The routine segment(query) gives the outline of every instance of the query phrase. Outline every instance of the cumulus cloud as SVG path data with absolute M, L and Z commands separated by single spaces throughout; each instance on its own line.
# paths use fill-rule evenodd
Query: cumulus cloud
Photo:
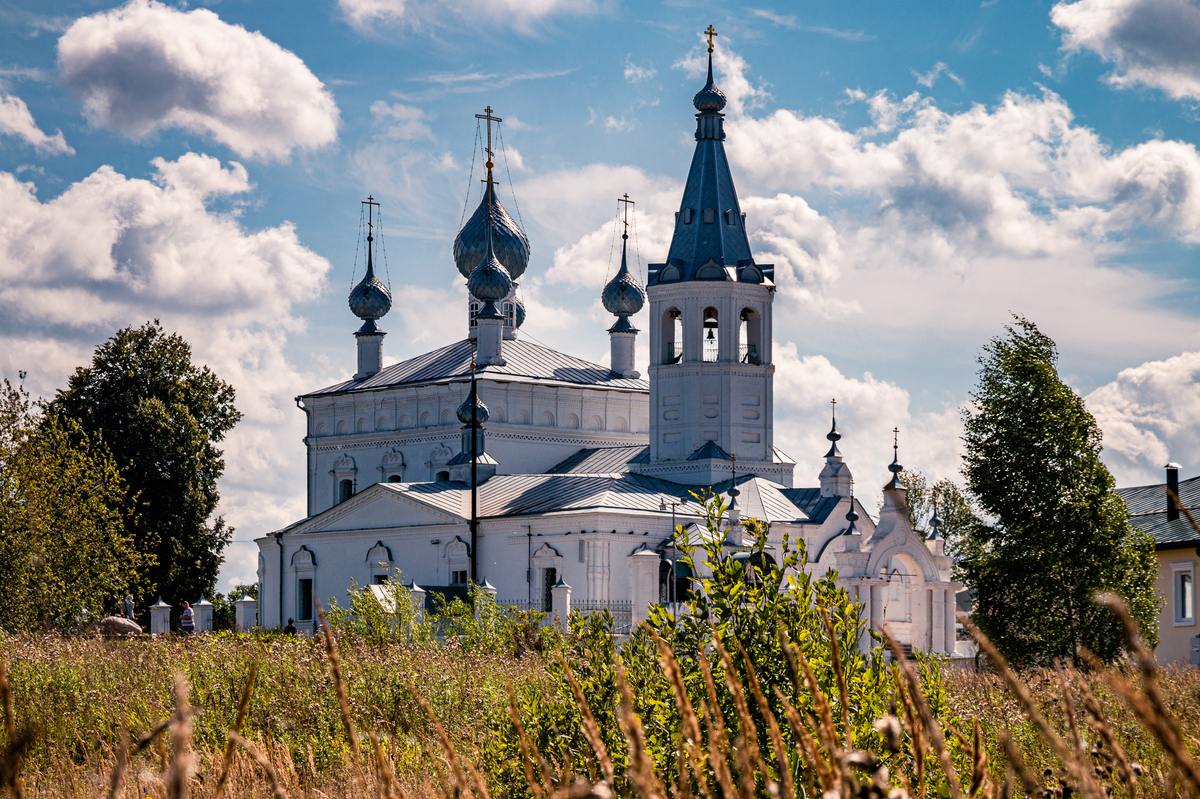
M 959 465 L 962 453 L 961 424 L 957 407 L 949 406 L 926 412 L 913 412 L 909 392 L 896 384 L 876 378 L 868 371 L 859 378 L 846 375 L 823 355 L 801 356 L 795 343 L 777 340 L 774 348 L 775 444 L 796 462 L 795 485 L 815 485 L 829 444 L 825 437 L 830 425 L 831 399 L 837 399 L 838 427 L 844 438 L 839 445 L 856 479 L 856 492 L 864 498 L 878 496 L 889 475 L 886 468 L 892 459 L 893 428 L 899 428 L 902 462 L 936 480 L 945 477 L 959 481 Z
M 294 442 L 303 437 L 304 416 L 296 411 L 291 398 L 314 385 L 333 383 L 339 373 L 304 371 L 289 361 L 286 346 L 305 324 L 293 307 L 319 296 L 330 263 L 302 245 L 291 223 L 247 231 L 234 212 L 215 210 L 216 205 L 228 206 L 253 188 L 243 166 L 203 155 L 187 154 L 175 161 L 156 159 L 154 180 L 131 179 L 105 165 L 48 202 L 39 201 L 33 185 L 0 171 L 0 374 L 13 380 L 20 369 L 29 373 L 26 383 L 35 395 L 48 396 L 63 386 L 72 369 L 89 361 L 93 347 L 122 327 L 157 318 L 192 344 L 195 357 L 237 388 L 237 406 L 246 416 L 225 441 L 227 472 L 222 481 L 222 508 L 230 522 L 247 534 L 276 528 L 304 514 L 304 464 L 295 457 Z M 255 567 L 252 560 L 231 565 L 238 576 L 252 579 Z M 239 559 L 247 553 L 238 548 L 229 554 Z
M 595 13 L 603 6 L 602 0 L 452 0 L 448 2 L 441 0 L 338 0 L 338 4 L 347 20 L 353 27 L 363 30 L 378 24 L 414 28 L 460 24 L 498 23 L 523 31 L 529 31 L 534 23 L 557 16 Z
M 1200 6 L 1187 0 L 1079 0 L 1073 3 L 1059 2 L 1051 10 L 1051 21 L 1064 31 L 1062 48 L 1068 52 L 1092 51 L 1117 68 L 1106 79 L 1111 84 L 1125 89 L 1138 84 L 1161 90 L 1174 99 L 1200 98 Z
M 317 148 L 335 141 L 340 117 L 333 97 L 300 58 L 260 34 L 224 22 L 207 8 L 184 12 L 151 0 L 133 0 L 124 6 L 78 19 L 58 41 L 58 67 L 63 85 L 81 97 L 90 123 L 136 139 L 172 127 L 209 135 L 243 157 L 259 159 L 286 159 L 295 148 Z
M 1133 485 L 1160 482 L 1164 479 L 1163 466 L 1169 461 L 1179 462 L 1189 474 L 1200 469 L 1200 374 L 1200 352 L 1185 352 L 1172 358 L 1149 362 L 1121 371 L 1113 382 L 1096 389 L 1086 396 L 1086 403 L 1103 431 L 1104 457 L 1119 485 Z
M 653 67 L 639 65 L 632 62 L 631 56 L 627 56 L 624 71 L 624 76 L 627 82 L 635 83 L 651 79 L 658 73 Z
M 61 131 L 57 131 L 53 136 L 48 136 L 38 126 L 24 101 L 16 96 L 0 93 L 0 135 L 8 135 L 21 139 L 41 153 L 51 155 L 73 155 L 75 150 L 67 144 Z

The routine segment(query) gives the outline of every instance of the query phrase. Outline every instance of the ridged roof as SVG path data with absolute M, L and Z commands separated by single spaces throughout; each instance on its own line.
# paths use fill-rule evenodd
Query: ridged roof
M 648 451 L 648 447 L 641 445 L 597 448 L 584 448 L 565 459 L 547 471 L 547 474 L 608 474 L 629 472 L 628 465 L 636 460 L 639 456 Z
M 1162 484 L 1117 489 L 1117 493 L 1124 499 L 1130 514 L 1130 522 L 1152 536 L 1159 548 L 1169 549 L 1195 545 L 1200 547 L 1200 535 L 1183 516 L 1173 521 L 1167 521 L 1167 506 L 1166 485 Z M 1181 503 L 1200 522 L 1200 476 L 1180 481 L 1178 495 Z
M 841 497 L 821 497 L 821 488 L 785 488 L 780 492 L 798 507 L 815 523 L 823 523 L 840 501 Z
M 564 354 L 526 340 L 510 340 L 503 343 L 504 366 L 487 365 L 476 368 L 479 377 L 546 384 L 561 384 L 648 392 L 648 381 L 641 379 L 620 378 L 606 367 Z M 404 386 L 428 384 L 469 377 L 471 345 L 469 339 L 465 339 L 389 367 L 365 379 L 346 381 L 305 395 L 310 397 Z

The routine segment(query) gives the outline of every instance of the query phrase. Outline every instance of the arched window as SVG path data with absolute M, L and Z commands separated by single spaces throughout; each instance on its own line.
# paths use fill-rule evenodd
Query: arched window
M 476 317 L 482 307 L 482 303 L 478 301 L 469 301 L 469 327 L 473 328 L 476 327 L 477 323 Z
M 686 564 L 675 559 L 665 557 L 660 561 L 659 580 L 659 604 L 677 603 L 686 601 L 690 598 L 691 588 L 691 570 Z
M 397 474 L 393 474 L 388 478 L 387 482 L 392 483 L 402 483 L 402 476 Z
M 720 334 L 717 309 L 709 307 L 704 310 L 703 321 L 703 362 L 718 362 Z
M 339 484 L 339 502 L 344 502 L 353 496 L 354 492 L 353 481 L 349 479 L 342 479 Z
M 751 364 L 761 364 L 762 354 L 762 342 L 761 316 L 755 309 L 748 307 L 741 310 L 739 325 L 739 362 Z
M 682 313 L 676 308 L 670 308 L 664 312 L 661 322 L 661 334 L 663 350 L 661 364 L 675 364 L 681 362 L 683 353 L 683 324 Z
M 436 482 L 448 482 L 450 479 L 450 475 L 449 471 L 440 471 L 436 473 Z
M 541 422 L 542 426 L 552 427 L 555 423 L 555 418 L 552 412 L 547 411 L 542 413 Z

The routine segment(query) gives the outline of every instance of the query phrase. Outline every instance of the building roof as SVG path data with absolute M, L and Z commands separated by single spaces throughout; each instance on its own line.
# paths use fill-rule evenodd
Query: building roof
M 629 472 L 628 465 L 638 460 L 640 456 L 648 452 L 649 447 L 642 445 L 595 448 L 584 448 L 549 469 L 546 474 L 608 474 Z
M 821 488 L 782 488 L 781 493 L 804 512 L 812 522 L 819 524 L 824 522 L 840 501 L 842 497 L 821 497 Z
M 649 392 L 648 380 L 623 378 L 613 373 L 609 368 L 561 353 L 529 341 L 510 340 L 503 343 L 504 366 L 486 365 L 476 367 L 479 378 L 550 385 L 572 385 L 603 389 Z M 470 339 L 463 339 L 447 346 L 388 367 L 366 379 L 346 381 L 303 395 L 309 397 L 332 395 L 397 387 L 422 385 L 469 378 L 471 348 Z
M 1194 546 L 1200 547 L 1200 534 L 1183 515 L 1172 521 L 1167 521 L 1167 499 L 1165 483 L 1118 489 L 1117 493 L 1124 499 L 1130 515 L 1130 522 L 1153 537 L 1158 549 L 1173 549 Z M 1186 480 L 1180 481 L 1178 494 L 1181 504 L 1200 522 L 1200 476 Z

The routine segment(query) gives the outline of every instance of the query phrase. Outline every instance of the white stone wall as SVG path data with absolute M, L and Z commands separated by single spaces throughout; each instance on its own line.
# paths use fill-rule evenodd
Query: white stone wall
M 405 482 L 433 481 L 441 466 L 461 450 L 461 425 L 454 414 L 469 393 L 469 382 L 442 384 L 303 399 L 308 418 L 308 516 L 312 516 L 335 505 L 339 499 L 338 484 L 343 478 L 353 480 L 356 493 L 395 474 Z M 648 395 L 644 392 L 479 380 L 479 392 L 491 415 L 486 428 L 486 450 L 498 463 L 499 474 L 540 474 L 582 448 L 646 444 L 649 426 Z

